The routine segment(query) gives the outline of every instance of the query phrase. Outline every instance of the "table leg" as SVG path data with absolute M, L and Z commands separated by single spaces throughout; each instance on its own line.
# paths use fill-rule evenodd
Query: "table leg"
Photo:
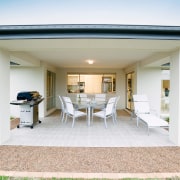
M 88 126 L 90 126 L 91 113 L 91 108 L 92 107 L 88 106 Z

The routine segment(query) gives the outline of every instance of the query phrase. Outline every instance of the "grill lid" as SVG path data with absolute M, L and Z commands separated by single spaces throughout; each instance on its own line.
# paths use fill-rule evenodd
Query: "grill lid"
M 25 100 L 29 101 L 36 100 L 41 97 L 39 93 L 40 92 L 34 91 L 25 91 L 23 92 L 19 92 L 17 95 L 17 100 Z

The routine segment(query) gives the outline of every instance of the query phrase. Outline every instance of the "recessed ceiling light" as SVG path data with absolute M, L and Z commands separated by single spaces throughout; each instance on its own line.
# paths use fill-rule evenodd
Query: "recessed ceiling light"
M 87 64 L 93 64 L 94 62 L 95 61 L 90 59 L 86 61 L 89 63 Z

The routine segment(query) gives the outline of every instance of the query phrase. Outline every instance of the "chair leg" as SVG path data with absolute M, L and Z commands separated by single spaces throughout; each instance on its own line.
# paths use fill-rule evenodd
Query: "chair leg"
M 117 111 L 115 111 L 115 121 L 117 124 Z
M 60 114 L 60 119 L 62 119 L 62 110 Z
M 148 137 L 149 135 L 149 126 L 147 126 L 148 128 Z
M 64 114 L 64 122 L 65 122 L 67 118 L 67 114 L 65 112 Z
M 104 119 L 105 128 L 107 128 L 106 116 Z
M 87 116 L 86 117 L 88 126 L 90 126 L 91 122 L 91 113 L 92 115 L 91 111 L 91 107 L 89 105 L 86 109 L 86 112 Z
M 91 124 L 93 124 L 93 120 L 94 116 L 93 117 L 94 110 L 92 108 L 92 115 Z
M 139 118 L 138 117 L 136 118 L 137 122 L 137 127 L 139 127 Z
M 65 122 L 66 124 L 68 117 L 68 116 L 66 113 Z
M 75 119 L 74 115 L 73 117 L 72 128 L 74 127 Z
M 62 112 L 62 120 L 61 118 L 62 124 L 64 122 L 64 118 L 65 114 L 66 113 Z
M 117 125 L 117 112 L 116 110 L 114 115 L 113 113 L 114 117 L 114 121 Z
M 113 125 L 114 124 L 115 126 L 115 114 L 112 114 Z

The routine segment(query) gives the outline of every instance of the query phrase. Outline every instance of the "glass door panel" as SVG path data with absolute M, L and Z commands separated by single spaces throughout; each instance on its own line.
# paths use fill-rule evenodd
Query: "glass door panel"
M 130 73 L 129 72 L 126 76 L 126 93 L 127 91 L 126 96 L 126 108 L 129 110 L 133 110 L 133 101 L 132 97 L 134 90 L 134 72 Z

